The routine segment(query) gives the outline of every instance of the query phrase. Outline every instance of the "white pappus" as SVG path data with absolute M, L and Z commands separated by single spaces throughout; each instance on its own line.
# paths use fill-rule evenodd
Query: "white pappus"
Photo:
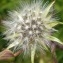
M 34 56 L 36 50 L 40 50 L 40 51 L 48 48 L 47 47 L 47 46 L 50 47 L 50 44 L 51 40 L 56 41 L 58 41 L 50 38 L 52 37 L 51 34 L 53 30 L 54 32 L 54 28 L 53 27 L 58 24 L 58 23 L 55 18 L 51 17 L 53 16 L 53 12 L 52 14 L 51 9 L 53 7 L 54 1 L 50 4 L 45 4 L 47 3 L 43 4 L 43 1 L 39 0 L 41 1 L 37 0 L 36 2 L 31 2 L 31 4 L 25 3 L 23 6 L 21 3 L 22 10 L 21 7 L 18 11 L 18 9 L 14 11 L 10 12 L 9 11 L 10 19 L 6 21 L 3 21 L 3 22 L 6 27 L 6 31 L 3 33 L 6 35 L 5 39 L 9 40 L 9 44 L 7 49 L 14 47 L 15 51 L 17 49 L 23 49 L 23 50 L 25 53 L 29 51 L 31 51 L 32 54 L 30 55 Z M 33 59 L 31 58 L 32 63 L 33 63 Z

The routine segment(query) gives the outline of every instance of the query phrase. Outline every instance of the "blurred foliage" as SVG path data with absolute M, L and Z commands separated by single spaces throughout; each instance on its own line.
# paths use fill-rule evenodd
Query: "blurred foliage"
M 59 20 L 59 21 L 63 22 L 63 0 L 56 0 L 55 4 L 55 8 L 58 13 L 57 13 Z M 59 38 L 59 39 L 63 41 L 63 25 L 59 25 L 56 27 L 58 30 L 58 32 L 54 34 L 55 36 Z M 63 63 L 63 51 L 59 49 L 56 50 L 56 51 L 58 62 L 59 63 Z
M 19 0 L 0 0 L 0 32 L 2 32 L 4 28 L 2 27 L 1 20 L 5 18 L 6 18 L 8 11 L 13 10 L 11 9 L 15 9 L 15 7 L 19 4 Z
M 0 18 L 4 16 L 7 12 L 8 11 L 15 8 L 16 5 L 17 7 L 19 0 L 0 0 Z
M 6 45 L 7 41 L 3 39 L 4 35 L 3 37 L 2 33 L 4 29 L 4 28 L 1 23 L 1 19 L 2 21 L 7 15 L 8 11 L 10 11 L 16 8 L 17 5 L 19 5 L 19 0 L 0 0 L 0 51 L 4 49 L 5 47 L 6 49 Z M 55 5 L 56 6 L 54 6 L 56 10 L 57 16 L 59 19 L 59 21 L 63 22 L 63 0 L 56 0 Z M 56 29 L 60 30 L 59 31 L 53 34 L 60 39 L 62 42 L 63 40 L 63 25 L 59 25 L 55 27 L 57 28 Z M 58 62 L 59 63 L 63 63 L 63 51 L 59 49 L 56 50 L 56 51 Z M 17 63 L 21 63 L 22 60 L 24 63 L 24 60 L 23 59 L 19 59 L 15 62 Z M 25 59 L 25 63 L 30 63 L 30 61 L 28 61 L 28 57 L 27 59 Z M 16 59 L 20 57 L 24 57 L 22 55 L 16 58 Z M 30 0 L 25 0 L 25 2 L 28 1 Z M 51 2 L 52 1 L 54 0 L 49 0 Z M 45 1 L 49 1 L 47 0 L 45 0 Z M 36 58 L 35 60 L 37 60 Z M 1 61 L 0 63 L 2 63 Z M 38 63 L 37 61 L 36 63 Z M 57 14 L 57 12 L 58 12 L 58 13 Z M 30 59 L 30 58 L 29 57 L 29 59 Z M 5 63 L 5 62 L 4 61 L 4 63 Z
M 0 0 L 0 50 L 5 47 L 5 45 L 7 41 L 3 40 L 4 35 L 3 37 L 2 33 L 4 29 L 4 28 L 1 23 L 1 19 L 2 21 L 5 17 L 6 18 L 8 11 L 10 11 L 10 10 L 15 8 L 19 3 L 18 4 L 19 0 Z

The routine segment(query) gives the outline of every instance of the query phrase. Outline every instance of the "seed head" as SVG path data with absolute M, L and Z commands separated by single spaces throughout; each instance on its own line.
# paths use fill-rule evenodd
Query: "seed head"
M 31 50 L 34 46 L 36 50 L 40 50 L 40 51 L 48 48 L 46 46 L 50 47 L 50 42 L 52 41 L 46 38 L 49 36 L 51 36 L 51 34 L 53 31 L 53 26 L 55 25 L 51 26 L 51 25 L 55 20 L 56 19 L 52 17 L 53 15 L 51 11 L 52 5 L 53 7 L 54 2 L 53 2 L 49 5 L 48 6 L 44 4 L 43 6 L 42 1 L 40 2 L 41 1 L 37 1 L 35 2 L 30 4 L 26 3 L 28 4 L 23 6 L 25 7 L 16 11 L 9 12 L 10 18 L 9 20 L 5 21 L 3 21 L 4 25 L 6 26 L 6 30 L 4 34 L 6 35 L 5 39 L 9 40 L 9 44 L 8 49 L 14 47 L 15 50 L 20 49 L 24 49 L 22 50 L 29 52 L 27 51 Z

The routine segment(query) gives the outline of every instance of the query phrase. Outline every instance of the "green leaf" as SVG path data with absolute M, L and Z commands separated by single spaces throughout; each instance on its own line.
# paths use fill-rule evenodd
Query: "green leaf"
M 48 22 L 48 26 L 51 28 L 59 24 L 63 24 L 63 22 L 54 21 L 49 23 Z
M 14 42 L 10 44 L 6 49 L 9 49 L 13 47 L 18 45 L 20 43 L 16 42 L 18 43 Z
M 61 41 L 57 38 L 53 36 L 48 36 L 47 39 L 48 39 L 55 42 L 59 43 L 63 45 L 63 42 Z
M 47 14 L 49 13 L 49 11 L 55 2 L 54 0 L 44 11 L 43 14 L 44 12 L 44 17 L 48 15 Z
M 34 58 L 36 49 L 36 45 L 32 47 L 31 50 L 31 63 L 34 63 Z
M 39 39 L 39 45 L 40 43 L 39 47 L 40 45 L 46 50 L 48 50 L 48 48 L 46 44 L 45 45 L 45 41 L 44 43 L 43 41 Z
M 40 38 L 36 38 L 38 39 L 37 42 L 38 40 L 38 45 L 43 47 L 44 50 L 48 50 L 48 48 L 44 41 Z

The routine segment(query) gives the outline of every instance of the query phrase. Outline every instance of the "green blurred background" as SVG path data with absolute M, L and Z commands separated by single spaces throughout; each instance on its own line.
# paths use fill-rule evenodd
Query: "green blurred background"
M 4 37 L 2 33 L 4 31 L 4 27 L 3 27 L 1 22 L 3 21 L 1 20 L 4 20 L 8 14 L 8 11 L 14 10 L 16 7 L 17 6 L 19 5 L 19 1 L 21 0 L 0 0 L 0 51 L 2 51 L 5 47 L 6 49 L 6 45 L 7 41 L 2 38 Z M 63 0 L 56 0 L 55 3 L 54 7 L 56 11 L 54 11 L 58 14 L 56 14 L 59 19 L 59 21 L 63 22 Z M 60 31 L 54 33 L 54 35 L 60 39 L 62 42 L 63 40 L 63 25 L 59 25 L 55 27 Z M 58 61 L 58 63 L 63 63 L 63 51 L 59 49 L 56 49 L 56 53 Z M 49 0 L 49 1 L 50 2 L 54 1 L 53 0 Z M 30 0 L 25 0 L 25 2 L 28 1 Z M 48 1 L 48 0 L 46 0 L 44 1 Z M 23 1 L 24 0 L 22 0 L 22 1 Z M 19 63 L 19 62 L 18 61 L 18 63 Z

